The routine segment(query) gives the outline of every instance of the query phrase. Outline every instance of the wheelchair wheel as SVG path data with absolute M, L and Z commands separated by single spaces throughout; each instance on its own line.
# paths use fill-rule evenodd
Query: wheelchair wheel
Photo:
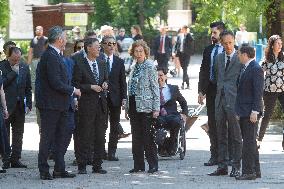
M 183 127 L 181 130 L 179 143 L 181 144 L 179 145 L 180 147 L 179 151 L 180 159 L 183 160 L 185 156 L 186 150 L 186 141 L 185 130 Z

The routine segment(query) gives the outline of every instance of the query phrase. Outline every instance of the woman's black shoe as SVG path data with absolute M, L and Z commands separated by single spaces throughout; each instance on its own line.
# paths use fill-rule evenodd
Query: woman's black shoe
M 144 172 L 146 170 L 144 169 L 134 169 L 136 168 L 132 169 L 128 172 L 131 173 Z

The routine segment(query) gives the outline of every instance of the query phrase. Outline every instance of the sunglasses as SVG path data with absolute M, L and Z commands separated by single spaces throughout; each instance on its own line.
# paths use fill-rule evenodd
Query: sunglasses
M 105 42 L 102 44 L 107 44 L 108 46 L 115 45 L 116 45 L 116 42 L 107 42 L 109 43 Z

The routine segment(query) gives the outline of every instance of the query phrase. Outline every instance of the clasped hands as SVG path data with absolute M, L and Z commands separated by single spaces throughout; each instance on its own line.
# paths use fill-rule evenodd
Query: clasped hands
M 103 86 L 95 85 L 91 85 L 91 89 L 95 91 L 95 92 L 99 92 L 98 93 L 108 89 L 108 85 L 107 82 L 105 82 L 101 85 Z

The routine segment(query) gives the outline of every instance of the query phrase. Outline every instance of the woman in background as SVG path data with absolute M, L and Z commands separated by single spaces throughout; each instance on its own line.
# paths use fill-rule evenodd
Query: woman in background
M 270 119 L 273 113 L 274 108 L 276 104 L 276 100 L 278 99 L 282 108 L 282 111 L 284 111 L 284 58 L 282 46 L 282 41 L 280 35 L 274 35 L 269 38 L 267 48 L 265 54 L 265 59 L 263 63 L 262 62 L 262 67 L 265 72 L 265 79 L 263 99 L 264 101 L 264 116 L 261 122 L 258 139 L 259 145 L 263 138 Z M 283 136 L 282 147 L 284 150 L 284 131 Z
M 142 32 L 140 26 L 138 25 L 133 25 L 131 28 L 131 32 L 133 40 L 135 41 L 139 40 L 143 40 Z

